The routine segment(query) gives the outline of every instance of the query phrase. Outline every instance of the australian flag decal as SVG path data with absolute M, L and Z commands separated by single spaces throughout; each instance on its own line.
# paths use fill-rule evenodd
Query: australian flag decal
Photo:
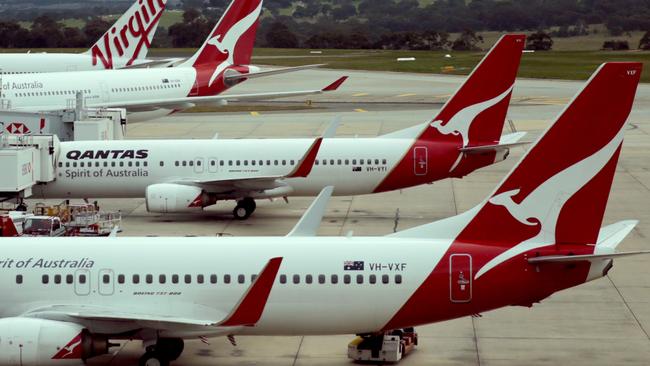
M 344 261 L 344 271 L 363 271 L 364 269 L 364 261 Z

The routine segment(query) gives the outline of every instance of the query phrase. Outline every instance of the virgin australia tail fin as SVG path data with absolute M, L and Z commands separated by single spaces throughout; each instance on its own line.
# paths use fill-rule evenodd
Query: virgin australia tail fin
M 488 198 L 475 208 L 459 216 L 395 234 L 399 236 L 420 237 L 450 237 L 459 242 L 473 242 L 502 248 L 503 252 L 484 265 L 476 274 L 477 278 L 503 261 L 530 250 L 556 244 L 596 244 L 622 144 L 627 119 L 632 107 L 642 68 L 642 63 L 606 63 L 599 68 L 573 100 Z
M 167 0 L 136 0 L 133 4 L 86 53 L 92 56 L 93 66 L 106 69 L 115 69 L 127 67 L 134 65 L 145 59 L 165 8 Z

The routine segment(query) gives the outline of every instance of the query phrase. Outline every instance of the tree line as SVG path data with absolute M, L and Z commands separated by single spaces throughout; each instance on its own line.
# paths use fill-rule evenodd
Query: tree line
M 531 49 L 551 49 L 553 37 L 564 37 L 589 34 L 589 24 L 604 23 L 614 37 L 634 29 L 650 30 L 650 1 L 626 0 L 475 0 L 468 2 L 464 0 L 438 0 L 424 7 L 416 0 L 300 0 L 265 0 L 265 15 L 262 19 L 257 36 L 257 46 L 292 48 L 300 47 L 317 48 L 433 50 L 449 49 L 456 50 L 470 50 L 478 48 L 482 40 L 478 33 L 485 30 L 508 31 L 555 28 L 551 32 L 535 31 L 528 43 Z M 12 20 L 0 21 L 0 47 L 15 48 L 89 47 L 110 27 L 112 23 L 96 16 L 90 17 L 82 28 L 66 26 L 59 22 L 59 14 L 38 15 L 29 29 Z M 183 47 L 194 48 L 200 46 L 231 0 L 184 0 L 183 21 L 166 28 L 160 27 L 154 39 L 154 47 Z M 626 45 L 625 41 L 614 40 L 602 47 L 606 49 L 636 48 L 638 45 Z M 647 50 L 647 33 L 638 47 Z M 450 32 L 461 34 L 452 40 Z M 288 7 L 294 13 L 286 16 Z

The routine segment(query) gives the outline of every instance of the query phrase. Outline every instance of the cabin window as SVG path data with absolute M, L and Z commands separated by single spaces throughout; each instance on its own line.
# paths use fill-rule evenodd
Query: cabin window
M 197 276 L 197 283 L 202 284 L 205 282 L 204 279 L 204 275 L 200 274 L 198 275 Z
M 286 275 L 282 274 L 281 276 L 280 274 L 280 283 L 282 284 L 286 284 L 287 280 L 287 279 Z
M 178 284 L 179 282 L 179 275 L 175 274 L 173 274 L 171 278 L 171 282 L 174 284 Z
M 357 284 L 362 284 L 364 283 L 364 279 L 363 275 L 359 275 L 361 274 L 357 275 L 356 280 Z
M 102 280 L 103 284 L 109 284 L 110 282 L 110 276 L 108 274 L 104 274 L 102 277 Z
M 48 284 L 49 282 L 49 276 L 47 275 L 43 275 L 42 278 L 42 283 L 44 284 Z
M 257 274 L 253 274 L 252 276 L 251 274 L 251 282 L 254 282 L 257 278 Z
M 382 283 L 384 284 L 388 284 L 389 282 L 389 275 L 385 274 L 383 275 L 382 276 Z
M 224 275 L 224 283 L 229 284 L 230 284 L 231 280 L 231 276 L 229 274 L 225 274 L 227 275 Z
M 192 279 L 192 276 L 188 274 L 187 273 L 184 277 L 184 281 L 186 284 L 190 284 L 192 282 L 191 277 Z
M 185 167 L 187 166 L 187 162 L 186 161 L 182 161 L 182 166 Z
M 346 274 L 343 279 L 344 284 L 350 284 L 351 282 L 351 276 Z
M 69 274 L 67 275 L 66 276 L 66 282 L 67 284 L 71 284 L 73 283 L 73 279 L 74 279 L 73 275 Z
M 165 284 L 166 282 L 166 275 L 162 274 L 160 274 L 159 277 L 159 283 L 161 284 Z
M 23 282 L 23 275 L 20 275 L 20 274 L 16 276 L 16 284 L 22 284 Z
M 293 274 L 293 283 L 295 284 L 299 284 L 300 282 L 300 275 L 295 274 L 294 276 Z
M 326 280 L 326 276 L 322 274 L 321 273 L 318 277 L 318 280 L 319 284 L 325 284 Z
M 211 274 L 213 275 L 210 275 L 210 283 L 212 284 L 216 284 L 217 282 L 217 277 L 219 277 L 215 274 Z
M 338 282 L 338 276 L 334 274 L 332 275 L 331 276 L 331 283 L 333 284 L 337 284 Z
M 330 165 L 334 165 L 335 164 L 335 160 L 334 159 L 330 159 Z
M 310 284 L 312 284 L 313 280 L 313 276 L 311 275 L 306 275 L 305 278 L 305 283 Z
M 84 274 L 80 274 L 78 278 L 78 282 L 81 284 L 85 284 L 87 281 L 87 276 Z
M 282 165 L 285 166 L 286 166 L 286 162 L 287 164 L 286 160 L 282 160 Z
M 175 161 L 175 166 L 178 167 L 179 165 L 179 161 Z
M 118 278 L 118 283 L 120 284 L 124 284 L 125 282 L 125 276 L 123 274 L 119 274 L 121 275 L 118 275 L 117 280 Z
M 372 284 L 376 284 L 376 275 L 372 274 L 369 277 L 369 283 Z
M 54 283 L 57 284 L 61 284 L 61 275 L 58 275 L 58 274 L 54 276 Z
M 132 283 L 135 284 L 139 284 L 140 280 L 139 275 L 135 274 L 132 277 Z
M 239 274 L 241 275 L 238 275 L 238 283 L 241 284 L 245 283 L 245 276 L 243 274 Z
M 319 161 L 317 158 L 315 161 L 315 165 L 319 165 Z
M 395 276 L 395 283 L 397 284 L 401 284 L 402 282 L 402 275 L 398 274 L 396 275 Z
M 152 284 L 153 282 L 153 276 L 151 274 L 147 274 L 145 278 L 146 283 L 148 284 Z
M 295 161 L 294 160 L 290 160 L 290 165 L 295 165 Z

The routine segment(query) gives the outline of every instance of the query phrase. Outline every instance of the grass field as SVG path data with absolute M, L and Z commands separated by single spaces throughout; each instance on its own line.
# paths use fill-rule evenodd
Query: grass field
M 320 63 L 327 63 L 327 68 L 340 69 L 383 71 L 427 73 L 468 74 L 483 56 L 484 52 L 413 51 L 349 50 L 323 50 L 321 55 L 310 54 L 310 49 L 282 49 L 256 48 L 254 54 L 254 63 L 263 65 L 292 66 Z M 641 78 L 642 82 L 650 82 L 650 52 L 630 51 L 625 52 L 603 51 L 548 51 L 523 54 L 519 77 L 582 80 L 587 79 L 599 64 L 608 61 L 636 61 L 644 63 L 644 70 Z M 188 57 L 196 50 L 190 49 L 152 49 L 149 54 L 152 57 Z M 85 51 L 80 49 L 35 49 L 31 52 L 80 52 Z M 398 57 L 416 57 L 416 62 L 396 62 Z M 1 49 L 0 52 L 28 52 L 22 49 L 13 50 Z M 450 58 L 444 57 L 450 54 Z
M 358 51 L 324 50 L 322 56 L 315 57 L 305 50 L 256 49 L 255 56 L 259 56 L 255 63 L 283 66 L 294 66 L 311 63 L 326 63 L 328 68 L 343 69 L 385 71 L 429 73 L 468 74 L 483 56 L 485 52 L 450 52 L 412 51 Z M 644 63 L 644 70 L 642 76 L 642 82 L 650 82 L 650 52 L 631 51 L 627 52 L 583 51 L 552 51 L 544 52 L 527 53 L 523 55 L 519 77 L 583 80 L 587 79 L 600 64 L 607 61 L 636 61 Z M 416 62 L 396 62 L 398 57 L 416 57 Z M 280 56 L 292 56 L 292 58 L 274 58 Z M 451 58 L 444 57 L 451 54 Z

